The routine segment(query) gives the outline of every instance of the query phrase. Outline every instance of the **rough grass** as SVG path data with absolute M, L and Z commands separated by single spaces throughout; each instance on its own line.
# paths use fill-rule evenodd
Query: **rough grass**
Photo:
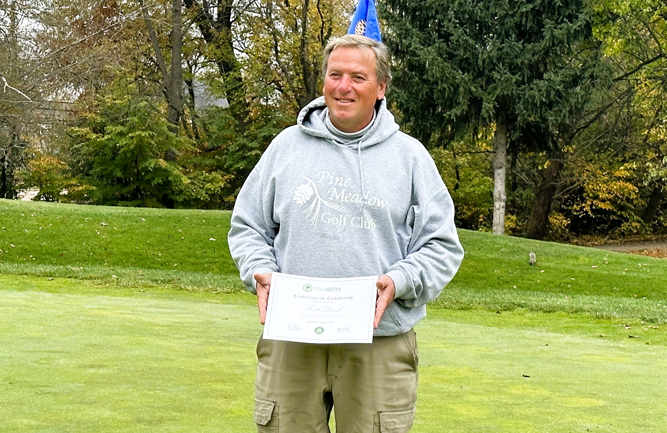
M 96 285 L 153 288 L 167 286 L 190 291 L 231 292 L 243 290 L 226 244 L 230 213 L 225 211 L 177 210 L 84 206 L 0 200 L 0 274 L 85 279 Z M 619 320 L 642 320 L 656 324 L 667 323 L 667 260 L 637 256 L 588 248 L 461 230 L 459 234 L 466 251 L 466 257 L 457 276 L 432 306 L 453 309 L 480 309 L 508 311 L 518 308 L 548 312 L 584 313 L 595 317 Z M 528 256 L 531 251 L 537 254 L 537 266 L 528 266 Z
M 486 233 L 461 230 L 460 236 L 466 250 L 466 257 L 455 281 L 455 287 L 485 290 L 509 290 L 564 294 L 569 295 L 596 295 L 663 300 L 667 298 L 667 282 L 661 281 L 667 270 L 667 260 L 663 260 L 583 247 L 504 236 L 496 236 Z M 529 266 L 529 252 L 536 252 L 537 262 L 535 266 Z
M 434 304 L 441 307 L 459 309 L 482 308 L 490 310 L 509 310 L 520 308 L 548 312 L 562 311 L 572 313 L 585 313 L 595 317 L 612 319 L 635 318 L 659 324 L 667 323 L 667 281 L 663 278 L 667 273 L 667 260 L 637 256 L 583 247 L 502 236 L 496 236 L 486 233 L 461 230 L 459 234 L 467 254 L 456 277 Z M 530 252 L 535 252 L 537 259 L 536 266 L 530 266 L 528 262 Z
M 0 200 L 0 260 L 4 263 L 29 264 L 62 267 L 99 267 L 108 269 L 111 275 L 113 270 L 123 268 L 171 270 L 225 274 L 235 274 L 236 270 L 231 260 L 226 241 L 230 215 L 229 211 L 199 210 L 166 210 L 156 209 L 69 205 L 50 203 Z

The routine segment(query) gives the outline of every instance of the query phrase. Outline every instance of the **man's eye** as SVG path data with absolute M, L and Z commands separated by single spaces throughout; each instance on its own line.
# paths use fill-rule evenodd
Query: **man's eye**
M 360 76 L 356 75 L 358 76 L 353 76 L 353 79 L 358 82 L 362 82 L 365 81 L 365 77 L 364 76 Z

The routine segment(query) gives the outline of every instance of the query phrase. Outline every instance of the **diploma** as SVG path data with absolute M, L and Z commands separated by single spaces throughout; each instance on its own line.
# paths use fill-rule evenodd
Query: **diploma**
M 376 289 L 377 276 L 371 276 L 351 278 L 314 278 L 278 273 L 272 273 L 267 312 L 263 336 L 267 339 L 307 343 L 331 344 L 344 343 L 371 343 L 373 336 L 373 323 L 375 311 L 377 287 Z

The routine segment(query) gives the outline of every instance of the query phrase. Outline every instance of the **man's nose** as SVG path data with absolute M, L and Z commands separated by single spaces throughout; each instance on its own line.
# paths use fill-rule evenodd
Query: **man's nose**
M 339 82 L 338 90 L 341 92 L 346 92 L 350 90 L 351 88 L 351 77 L 349 76 L 344 74 Z

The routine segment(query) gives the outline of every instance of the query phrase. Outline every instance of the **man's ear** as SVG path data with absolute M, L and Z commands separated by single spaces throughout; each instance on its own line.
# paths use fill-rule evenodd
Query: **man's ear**
M 385 81 L 383 82 L 378 84 L 377 100 L 381 100 L 384 98 L 386 90 L 387 84 L 387 82 Z

